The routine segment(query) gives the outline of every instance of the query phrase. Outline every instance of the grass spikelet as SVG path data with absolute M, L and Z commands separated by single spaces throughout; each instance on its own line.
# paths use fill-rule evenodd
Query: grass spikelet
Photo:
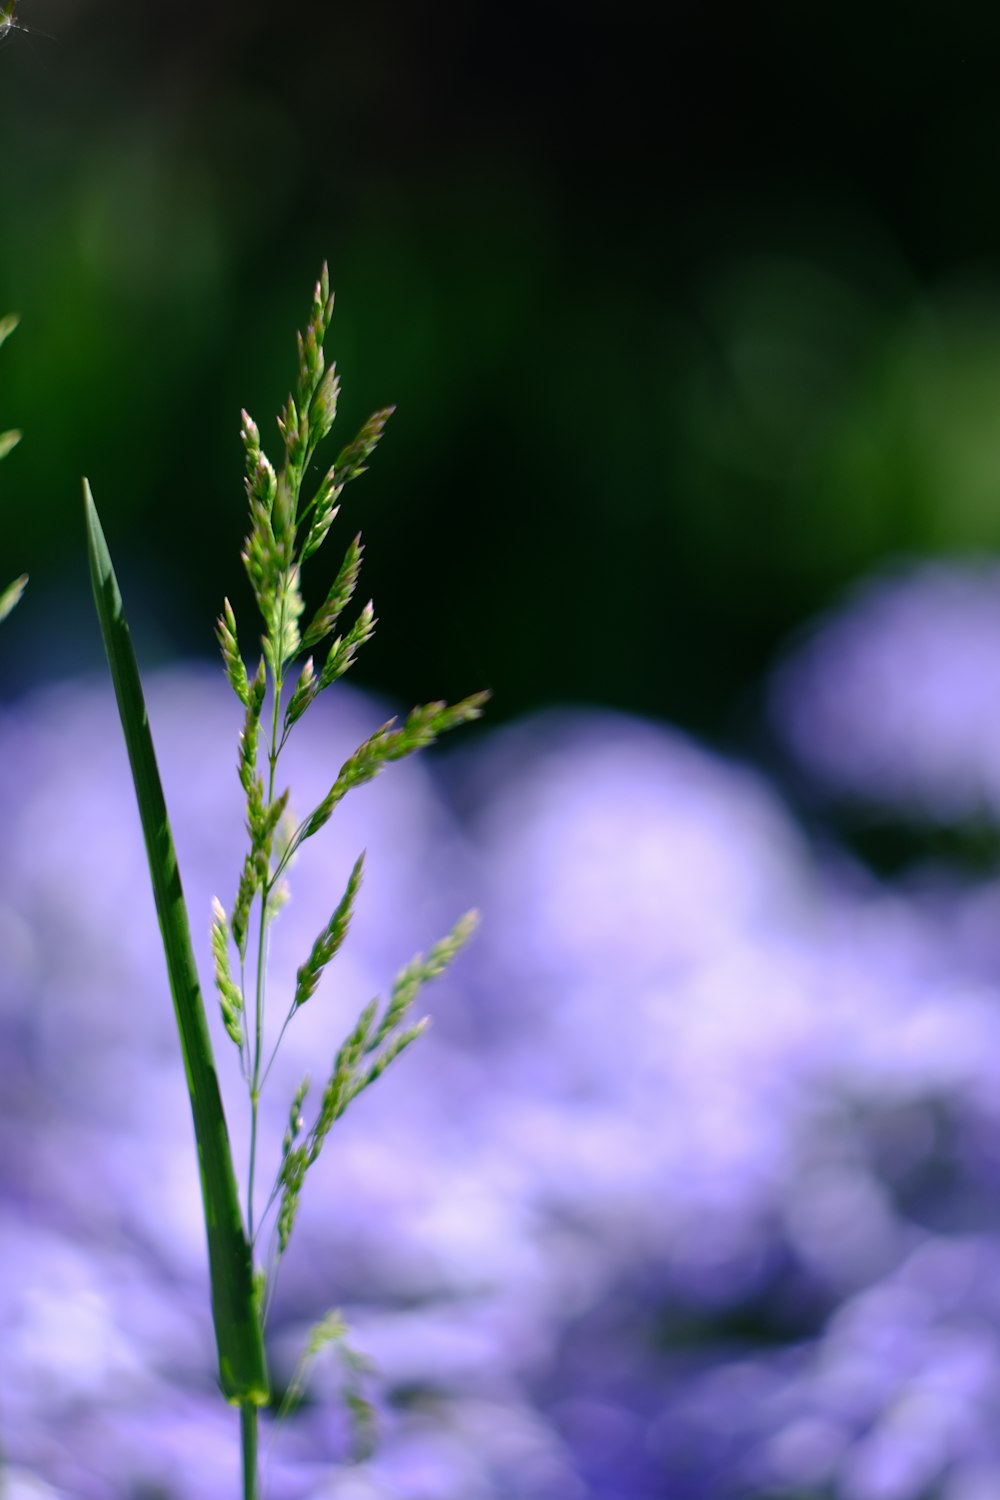
M 297 1009 L 307 1001 L 316 990 L 325 967 L 340 948 L 348 932 L 355 899 L 361 884 L 365 857 L 363 852 L 354 865 L 344 893 L 328 924 L 317 938 L 306 962 L 298 970 L 293 1008 Z
M 299 678 L 285 713 L 285 729 L 286 733 L 305 711 L 317 695 L 320 685 L 316 675 L 313 659 L 309 656 L 302 667 Z
M 311 837 L 327 822 L 336 806 L 349 791 L 372 780 L 390 763 L 431 745 L 446 731 L 482 716 L 489 693 L 480 692 L 451 707 L 440 701 L 413 709 L 401 727 L 394 727 L 394 721 L 389 721 L 373 733 L 343 764 L 331 789 L 304 825 L 303 838 Z
M 325 475 L 309 508 L 313 511 L 312 520 L 303 548 L 303 560 L 317 551 L 324 541 L 339 509 L 337 502 L 346 484 L 366 472 L 367 461 L 380 440 L 386 424 L 396 408 L 390 406 L 375 413 L 369 418 L 353 442 L 346 446 Z
M 471 910 L 462 917 L 451 931 L 430 949 L 426 956 L 418 954 L 397 974 L 383 1018 L 366 1050 L 374 1051 L 397 1029 L 408 1013 L 418 993 L 423 985 L 440 976 L 473 934 L 479 922 L 478 912 Z
M 250 692 L 245 666 L 239 649 L 235 615 L 227 597 L 223 605 L 223 612 L 217 623 L 217 635 L 228 679 L 236 695 L 246 708 L 250 706 Z
M 359 533 L 350 544 L 340 569 L 326 598 L 302 636 L 302 649 L 307 650 L 324 640 L 332 631 L 341 614 L 350 602 L 357 585 L 363 554 L 363 547 Z
M 9 615 L 20 599 L 28 580 L 26 575 L 21 575 L 5 588 L 0 594 L 0 622 Z
M 244 1036 L 242 1021 L 244 1009 L 244 997 L 231 972 L 228 949 L 229 941 L 229 930 L 225 912 L 218 899 L 213 899 L 213 920 L 211 928 L 211 944 L 214 962 L 215 980 L 225 1027 L 235 1045 L 242 1051 Z

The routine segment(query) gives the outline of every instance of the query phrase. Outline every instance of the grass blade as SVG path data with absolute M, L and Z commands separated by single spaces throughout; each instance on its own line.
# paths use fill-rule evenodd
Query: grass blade
M 259 1308 L 253 1280 L 252 1259 L 239 1202 L 228 1134 L 212 1052 L 175 851 L 154 752 L 138 669 L 112 563 L 88 482 L 83 481 L 91 580 L 134 780 L 190 1096 L 198 1153 L 208 1244 L 213 1309 L 222 1389 L 232 1403 L 265 1404 L 269 1393 Z

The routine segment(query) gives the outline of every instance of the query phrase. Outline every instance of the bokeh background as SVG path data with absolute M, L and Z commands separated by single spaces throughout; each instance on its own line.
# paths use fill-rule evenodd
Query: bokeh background
M 0 421 L 26 433 L 0 473 L 0 578 L 32 574 L 0 650 L 3 848 L 0 888 L 0 1423 L 11 1497 L 218 1496 L 235 1486 L 234 1433 L 213 1389 L 190 1142 L 177 1115 L 177 1056 L 84 569 L 79 476 L 92 479 L 145 665 L 193 908 L 227 888 L 240 843 L 230 719 L 208 664 L 222 594 L 248 619 L 238 410 L 247 405 L 267 440 L 292 375 L 293 337 L 324 256 L 338 297 L 331 344 L 344 381 L 342 436 L 387 402 L 398 408 L 369 475 L 346 496 L 347 535 L 363 528 L 380 629 L 342 702 L 302 748 L 301 779 L 320 790 L 331 760 L 396 705 L 492 686 L 491 724 L 390 792 L 372 788 L 286 924 L 291 967 L 361 843 L 384 865 L 347 968 L 335 1026 L 473 899 L 487 912 L 481 942 L 433 999 L 434 1036 L 345 1136 L 275 1310 L 274 1353 L 283 1379 L 308 1322 L 337 1300 L 378 1362 L 379 1455 L 351 1468 L 334 1359 L 275 1443 L 274 1496 L 409 1500 L 991 1500 L 1000 1490 L 1000 1118 L 1000 578 L 989 559 L 1000 541 L 1000 200 L 991 186 L 1000 133 L 1000 14 L 973 2 L 940 14 L 847 2 L 822 14 L 783 4 L 625 6 L 266 3 L 140 6 L 119 0 L 20 0 L 20 31 L 0 45 L 0 310 L 22 318 L 0 355 Z M 323 1027 L 294 1044 L 272 1106 L 278 1135 L 298 1068 L 326 1043 Z
M 890 553 L 987 547 L 996 540 L 998 207 L 990 182 L 998 114 L 995 61 L 1000 23 L 986 6 L 959 5 L 948 21 L 847 4 L 820 19 L 779 4 L 646 7 L 296 3 L 137 5 L 104 0 L 23 0 L 18 14 L 41 34 L 15 36 L 3 47 L 0 110 L 4 226 L 0 302 L 24 320 L 4 360 L 5 417 L 31 435 L 7 472 L 3 554 L 37 574 L 35 618 L 20 620 L 15 661 L 40 673 L 88 642 L 59 628 L 80 595 L 78 479 L 88 471 L 122 555 L 149 601 L 150 649 L 205 653 L 220 589 L 239 590 L 233 549 L 243 534 L 237 415 L 247 405 L 267 433 L 289 382 L 290 335 L 324 256 L 340 298 L 333 341 L 344 374 L 344 430 L 389 401 L 399 409 L 377 468 L 350 509 L 371 540 L 372 590 L 393 607 L 361 673 L 373 684 L 412 697 L 430 649 L 443 690 L 490 682 L 503 718 L 552 700 L 612 703 L 726 736 L 788 632 Z

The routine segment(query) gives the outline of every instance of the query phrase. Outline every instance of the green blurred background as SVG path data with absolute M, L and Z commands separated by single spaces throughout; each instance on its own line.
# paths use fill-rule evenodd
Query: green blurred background
M 1000 10 L 980 5 L 938 7 L 666 4 L 653 22 L 627 4 L 429 5 L 392 0 L 166 5 L 121 0 L 20 0 L 21 33 L 0 47 L 0 312 L 17 311 L 23 323 L 0 357 L 0 421 L 26 433 L 0 474 L 0 578 L 27 568 L 32 588 L 6 627 L 0 693 L 98 662 L 83 560 L 78 476 L 91 476 L 147 662 L 214 649 L 212 626 L 223 592 L 248 609 L 237 553 L 244 530 L 238 412 L 246 404 L 277 451 L 273 418 L 292 379 L 293 339 L 324 255 L 339 297 L 332 346 L 343 376 L 342 441 L 380 404 L 399 407 L 369 475 L 346 495 L 344 537 L 363 528 L 380 631 L 357 678 L 404 700 L 494 687 L 494 722 L 546 701 L 592 701 L 669 717 L 723 742 L 742 732 L 763 671 L 789 633 L 861 574 L 900 554 L 990 549 L 1000 541 L 1000 202 L 993 177 L 1000 141 Z

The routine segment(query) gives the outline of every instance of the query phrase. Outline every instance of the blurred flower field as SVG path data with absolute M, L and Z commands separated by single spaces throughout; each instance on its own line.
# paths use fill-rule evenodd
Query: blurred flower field
M 320 1354 L 287 1418 L 265 1434 L 267 1496 L 280 1500 L 993 1500 L 1000 1478 L 1000 879 L 988 863 L 964 862 L 931 838 L 925 856 L 879 875 L 837 834 L 836 808 L 928 828 L 998 825 L 1000 583 L 993 569 L 940 564 L 872 583 L 778 667 L 769 702 L 796 811 L 763 776 L 661 726 L 608 712 L 550 710 L 379 782 L 339 810 L 325 860 L 300 859 L 274 940 L 275 983 L 282 987 L 362 846 L 372 873 L 350 938 L 310 1009 L 296 1018 L 266 1088 L 264 1141 L 277 1142 L 303 1070 L 320 1074 L 357 1007 L 472 900 L 484 910 L 481 936 L 430 996 L 431 1032 L 335 1132 L 279 1284 L 269 1332 L 278 1382 L 290 1383 L 306 1329 L 335 1303 L 373 1365 L 363 1384 L 379 1415 L 375 1454 L 353 1462 L 336 1352 Z M 5 844 L 0 895 L 0 1415 L 8 1500 L 208 1500 L 238 1490 L 234 1418 L 217 1398 L 196 1171 L 179 1057 L 139 833 L 109 688 L 85 678 L 38 690 L 0 720 Z M 203 912 L 206 994 L 211 895 L 226 896 L 242 842 L 234 706 L 221 674 L 178 667 L 151 680 L 150 710 L 192 913 Z M 289 754 L 302 799 L 323 793 L 332 763 L 385 716 L 384 704 L 342 689 Z M 235 1059 L 219 1048 L 233 1101 L 239 1101 Z M 246 1123 L 230 1103 L 238 1151 Z

